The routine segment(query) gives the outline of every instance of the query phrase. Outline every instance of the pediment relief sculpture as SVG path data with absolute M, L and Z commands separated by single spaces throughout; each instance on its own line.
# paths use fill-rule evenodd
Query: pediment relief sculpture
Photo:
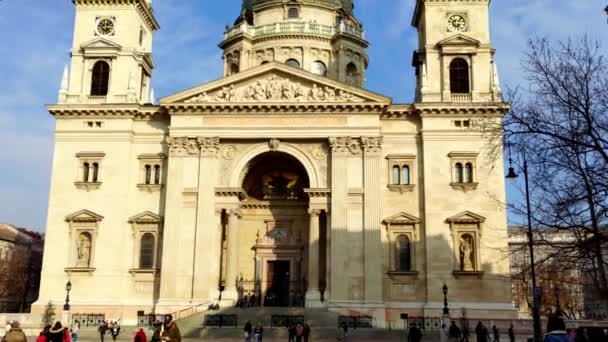
M 187 99 L 184 103 L 205 103 L 238 102 L 339 102 L 363 102 L 364 99 L 342 89 L 338 89 L 330 86 L 320 86 L 316 84 L 309 86 L 278 76 L 274 75 L 267 78 L 259 80 L 246 86 L 234 85 L 225 86 L 218 90 L 209 93 L 204 92 L 194 97 Z

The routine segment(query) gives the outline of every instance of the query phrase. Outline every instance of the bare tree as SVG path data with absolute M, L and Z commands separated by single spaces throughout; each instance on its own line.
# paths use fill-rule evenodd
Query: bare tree
M 589 273 L 590 285 L 608 309 L 608 285 L 606 253 L 601 250 L 608 245 L 608 66 L 598 44 L 584 37 L 577 40 L 554 44 L 545 39 L 534 39 L 529 41 L 526 54 L 522 63 L 529 86 L 524 92 L 521 88 L 508 92 L 512 106 L 501 127 L 492 124 L 490 119 L 480 123 L 485 131 L 493 137 L 491 148 L 499 152 L 506 140 L 511 146 L 515 162 L 521 164 L 520 156 L 525 154 L 529 167 L 533 225 L 541 228 L 555 230 L 567 230 L 576 237 L 576 243 L 569 246 L 560 246 L 554 256 L 558 260 L 568 260 Z M 526 209 L 518 203 L 510 206 L 512 213 L 524 215 Z M 550 245 L 551 241 L 542 241 Z
M 5 256 L 0 258 L 0 302 L 4 302 L 6 306 L 3 310 L 14 311 L 18 310 L 22 300 L 23 294 L 26 290 L 27 286 L 29 256 L 25 247 L 18 245 Z

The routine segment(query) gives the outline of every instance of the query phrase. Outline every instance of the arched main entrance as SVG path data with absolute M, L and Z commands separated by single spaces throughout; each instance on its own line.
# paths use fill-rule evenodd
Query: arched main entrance
M 258 154 L 246 164 L 242 187 L 248 198 L 241 202 L 240 208 L 238 257 L 239 263 L 239 273 L 237 286 L 240 299 L 249 298 L 253 295 L 257 305 L 272 306 L 302 306 L 305 302 L 306 293 L 309 288 L 309 263 L 311 222 L 316 221 L 316 230 L 318 235 L 320 214 L 312 217 L 309 211 L 309 200 L 305 190 L 310 188 L 309 175 L 300 161 L 288 153 L 276 151 L 269 151 Z M 315 238 L 316 253 L 318 254 L 318 238 Z M 318 286 L 318 278 L 312 287 L 316 290 Z

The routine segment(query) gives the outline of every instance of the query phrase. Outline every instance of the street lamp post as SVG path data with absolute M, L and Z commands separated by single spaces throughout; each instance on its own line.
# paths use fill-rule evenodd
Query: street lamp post
M 534 246 L 533 233 L 531 219 L 531 213 L 529 187 L 528 166 L 525 154 L 526 153 L 522 152 L 523 164 L 523 169 L 525 185 L 528 231 L 527 235 L 530 255 L 531 273 L 533 292 L 533 305 L 532 310 L 533 318 L 534 342 L 541 342 L 541 331 L 540 312 L 541 290 L 537 288 L 536 281 L 534 251 L 533 244 Z M 514 180 L 518 178 L 518 176 L 513 166 L 509 147 L 509 169 L 506 178 L 510 180 Z
M 70 310 L 70 306 L 69 301 L 70 301 L 69 294 L 72 288 L 72 285 L 70 280 L 69 279 L 66 285 L 66 297 L 64 307 L 63 306 L 64 311 L 68 311 Z
M 447 301 L 448 288 L 446 283 L 445 282 L 443 286 L 444 302 L 443 315 L 449 316 L 448 299 Z

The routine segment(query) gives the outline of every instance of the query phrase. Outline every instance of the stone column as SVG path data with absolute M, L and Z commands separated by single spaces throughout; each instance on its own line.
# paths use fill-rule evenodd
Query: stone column
M 198 153 L 198 147 L 193 139 L 182 137 L 173 138 L 169 137 L 166 141 L 169 153 L 165 216 L 163 236 L 161 277 L 160 296 L 159 302 L 171 303 L 187 299 L 186 295 L 181 293 L 179 289 L 175 284 L 181 274 L 178 262 L 179 246 L 179 236 L 182 234 L 181 229 L 181 215 L 183 184 L 184 162 L 184 157 Z
M 340 272 L 331 272 L 331 286 L 332 302 L 347 301 L 349 281 L 344 275 L 348 273 L 348 253 L 346 243 L 348 239 L 347 219 L 348 209 L 348 190 L 347 175 L 348 157 L 353 139 L 342 137 L 337 138 L 330 138 L 329 141 L 332 152 L 331 181 L 332 192 L 331 201 L 331 240 L 332 244 L 331 259 L 331 270 L 340 270 Z
M 215 220 L 215 179 L 218 160 L 217 158 L 220 146 L 220 139 L 216 137 L 201 137 L 197 139 L 200 148 L 200 154 L 198 176 L 198 187 L 197 210 L 195 234 L 195 250 L 194 259 L 192 299 L 199 300 L 207 300 L 210 289 L 217 286 L 217 284 L 212 284 L 212 279 L 216 277 L 211 272 L 213 267 L 210 264 L 215 256 L 210 253 L 215 250 L 215 245 L 221 245 L 221 240 L 217 238 Z
M 240 214 L 238 209 L 232 209 L 227 211 L 228 217 L 228 223 L 227 230 L 228 232 L 226 273 L 225 284 L 226 288 L 222 295 L 222 299 L 223 305 L 233 305 L 238 299 L 238 293 L 236 285 L 238 276 L 238 267 L 239 231 L 239 220 Z
M 210 244 L 211 248 L 209 252 L 210 258 L 208 263 L 203 267 L 209 268 L 209 299 L 214 301 L 219 299 L 220 295 L 220 291 L 219 291 L 221 271 L 222 267 L 221 263 L 222 253 L 222 210 L 216 209 L 212 228 L 212 234 L 210 234 L 210 239 L 214 242 Z
M 365 302 L 381 303 L 383 301 L 382 290 L 382 262 L 383 254 L 381 238 L 381 198 L 380 194 L 381 162 L 380 156 L 382 149 L 382 137 L 362 137 L 362 143 L 364 150 L 364 252 L 365 294 Z
M 320 300 L 319 281 L 319 246 L 320 242 L 319 223 L 319 219 L 321 212 L 320 210 L 310 209 L 309 211 L 310 217 L 308 261 L 308 287 L 306 295 L 306 307 L 317 307 L 321 306 Z
M 324 299 L 325 303 L 329 302 L 331 298 L 331 254 L 332 256 L 331 249 L 331 218 L 330 211 L 326 211 L 326 279 L 326 288 L 324 294 Z

